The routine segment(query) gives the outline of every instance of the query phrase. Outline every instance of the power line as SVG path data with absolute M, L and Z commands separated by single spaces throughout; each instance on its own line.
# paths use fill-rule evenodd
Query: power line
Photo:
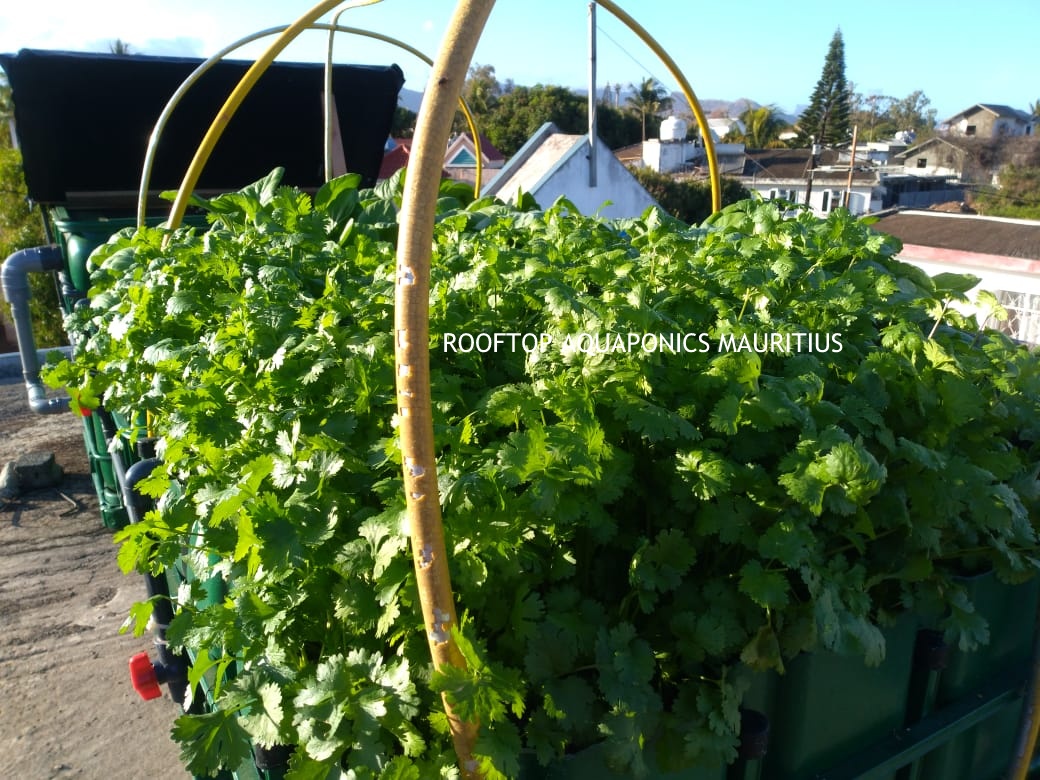
M 663 84 L 662 80 L 641 62 L 634 57 L 630 52 L 601 27 L 597 23 L 596 27 L 598 32 L 603 34 L 609 40 L 623 53 L 627 56 L 640 68 L 649 76 L 656 81 Z

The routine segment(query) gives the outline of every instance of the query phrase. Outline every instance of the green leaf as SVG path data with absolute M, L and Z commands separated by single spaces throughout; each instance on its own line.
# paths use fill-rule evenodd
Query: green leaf
M 334 178 L 324 184 L 314 196 L 314 208 L 327 214 L 336 225 L 340 225 L 356 211 L 360 201 L 357 188 L 361 181 L 360 174 L 352 173 Z
M 423 780 L 419 769 L 411 760 L 406 757 L 398 756 L 391 760 L 385 769 L 379 774 L 379 780 Z
M 234 769 L 251 757 L 249 736 L 240 723 L 236 713 L 218 709 L 209 713 L 182 715 L 175 720 L 172 735 L 181 745 L 180 757 L 189 771 L 197 775 L 211 775 L 224 768 Z
M 625 421 L 632 430 L 645 436 L 648 441 L 653 442 L 676 439 L 695 441 L 701 438 L 699 432 L 686 420 L 674 412 L 639 398 L 628 398 L 616 403 L 615 412 L 619 418 Z
M 629 569 L 629 581 L 640 593 L 640 600 L 645 612 L 651 611 L 656 601 L 655 594 L 669 592 L 679 587 L 685 575 L 694 564 L 697 557 L 695 549 L 682 532 L 677 529 L 668 529 L 659 533 L 653 542 L 644 542 L 633 556 Z
M 255 743 L 268 747 L 281 743 L 286 739 L 282 729 L 284 714 L 281 688 L 273 682 L 267 682 L 258 686 L 251 692 L 254 696 L 254 702 L 247 713 L 241 716 L 242 725 L 249 733 Z
M 740 398 L 732 394 L 727 394 L 717 403 L 712 412 L 710 420 L 711 428 L 717 432 L 729 435 L 736 435 L 740 419 Z
M 759 560 L 752 560 L 741 566 L 739 587 L 741 592 L 747 595 L 758 605 L 767 609 L 777 609 L 785 607 L 789 601 L 789 585 L 786 578 L 781 571 L 765 570 Z
M 351 780 L 340 767 L 338 759 L 332 759 L 324 761 L 315 760 L 302 751 L 296 749 L 290 758 L 288 770 L 285 775 L 285 780 Z
M 729 491 L 735 472 L 734 465 L 712 451 L 700 449 L 677 453 L 677 469 L 685 483 L 689 485 L 697 498 L 704 500 L 723 495 Z
M 781 674 L 785 672 L 778 639 L 771 625 L 763 624 L 742 651 L 740 657 L 741 661 L 753 669 L 763 671 L 771 669 Z
M 960 274 L 945 272 L 931 276 L 935 291 L 940 297 L 951 295 L 962 296 L 980 283 L 980 278 L 970 274 Z
M 781 518 L 763 533 L 758 544 L 759 554 L 766 559 L 775 559 L 787 567 L 796 568 L 809 559 L 815 547 L 816 539 L 810 527 L 806 524 L 799 521 L 798 516 L 792 513 Z

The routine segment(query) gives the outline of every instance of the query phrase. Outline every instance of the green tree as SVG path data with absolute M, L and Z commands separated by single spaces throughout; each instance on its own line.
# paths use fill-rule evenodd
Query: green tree
M 123 56 L 132 54 L 132 48 L 128 43 L 118 38 L 108 44 L 110 53 Z
M 859 130 L 859 138 L 864 141 L 874 141 L 880 138 L 891 137 L 897 129 L 891 123 L 889 117 L 889 109 L 896 99 L 892 97 L 876 93 L 865 95 L 856 91 L 855 85 L 850 82 L 850 124 L 858 126 Z
M 1027 219 L 1040 219 L 1040 164 L 1018 166 L 1012 165 L 1000 170 L 1000 189 L 988 189 L 975 196 L 972 204 L 979 212 L 988 216 L 1000 216 Z
M 703 181 L 686 181 L 677 179 L 669 175 L 656 172 L 648 168 L 639 168 L 632 171 L 638 181 L 667 213 L 691 225 L 695 225 L 704 221 L 712 212 L 711 190 L 710 183 Z M 721 178 L 722 205 L 726 206 L 750 197 L 750 193 L 737 181 L 729 178 Z
M 597 134 L 609 148 L 615 149 L 639 143 L 642 138 L 641 119 L 630 112 L 600 103 L 597 109 Z
M 1040 118 L 1040 100 L 1036 100 L 1030 104 L 1030 114 L 1036 118 Z
M 416 113 L 404 107 L 399 105 L 395 109 L 391 124 L 390 135 L 395 138 L 409 138 L 413 136 L 417 115 Z
M 473 64 L 470 68 L 461 95 L 479 128 L 483 131 L 483 124 L 486 117 L 495 109 L 499 100 L 506 90 L 497 78 L 494 66 L 490 65 Z M 454 121 L 453 128 L 454 132 L 469 132 L 469 125 L 460 111 Z
M 634 93 L 626 98 L 626 104 L 629 109 L 640 116 L 642 127 L 642 140 L 645 141 L 647 137 L 647 116 L 652 117 L 670 109 L 673 101 L 662 84 L 651 77 L 645 79 L 637 86 L 630 84 L 629 89 Z
M 933 134 L 936 122 L 936 110 L 930 107 L 930 99 L 920 90 L 916 90 L 905 98 L 893 101 L 888 112 L 889 117 L 897 132 L 907 130 L 913 131 L 919 141 Z
M 791 127 L 778 115 L 776 106 L 766 106 L 752 107 L 749 103 L 739 117 L 744 127 L 744 132 L 735 131 L 728 134 L 724 140 L 730 143 L 744 143 L 747 148 L 756 149 L 779 148 L 784 147 L 785 143 L 780 140 L 780 134 Z
M 588 129 L 588 109 L 586 97 L 559 86 L 514 87 L 508 80 L 492 102 L 490 110 L 483 115 L 474 111 L 478 127 L 499 150 L 508 157 L 516 152 L 543 123 L 551 121 L 564 133 L 586 133 Z M 640 118 L 630 113 L 602 103 L 598 107 L 597 133 L 608 147 L 614 149 L 641 142 Z M 459 131 L 468 130 L 468 126 L 460 126 Z
M 486 114 L 493 109 L 499 98 L 503 93 L 503 89 L 497 79 L 494 66 L 475 64 L 469 68 L 468 76 L 463 88 L 463 96 L 472 112 L 476 114 Z
M 551 120 L 565 133 L 587 133 L 587 106 L 584 98 L 562 87 L 538 85 L 534 87 L 517 87 L 500 97 L 493 108 L 480 122 L 481 129 L 492 143 L 507 157 L 515 153 L 541 125 Z
M 799 143 L 804 146 L 810 144 L 813 138 L 819 144 L 833 144 L 847 141 L 850 132 L 851 92 L 845 76 L 844 45 L 841 31 L 837 30 L 831 40 L 822 73 L 811 96 L 809 105 L 798 121 Z
M 0 75 L 0 262 L 18 250 L 45 243 L 40 215 L 29 205 L 20 152 L 13 148 L 8 127 L 13 114 L 13 104 L 11 90 L 7 80 Z M 54 279 L 49 275 L 31 274 L 29 278 L 31 293 L 30 308 L 37 345 L 43 347 L 62 345 L 67 341 L 63 328 Z M 10 319 L 6 302 L 2 312 L 4 319 Z
M 931 101 L 922 90 L 916 90 L 903 99 L 877 94 L 865 96 L 852 90 L 852 99 L 851 124 L 858 126 L 860 140 L 871 141 L 892 137 L 896 132 L 909 130 L 915 133 L 918 141 L 923 140 L 934 134 L 936 121 L 936 110 L 930 107 Z

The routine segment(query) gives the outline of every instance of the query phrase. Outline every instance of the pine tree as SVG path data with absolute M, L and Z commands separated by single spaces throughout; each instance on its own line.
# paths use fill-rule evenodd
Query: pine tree
M 800 145 L 809 145 L 813 136 L 818 144 L 832 144 L 846 141 L 850 133 L 851 90 L 845 78 L 844 45 L 840 29 L 835 32 L 830 44 L 821 76 L 810 99 L 810 104 L 798 121 Z

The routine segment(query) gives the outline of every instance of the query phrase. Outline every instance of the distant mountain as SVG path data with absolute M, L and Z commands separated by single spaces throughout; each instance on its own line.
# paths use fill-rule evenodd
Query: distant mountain
M 763 105 L 769 105 L 747 98 L 739 98 L 735 100 L 707 99 L 699 99 L 702 110 L 709 117 L 738 117 L 749 105 L 753 108 L 757 108 Z M 794 124 L 804 109 L 804 106 L 799 106 L 796 113 L 792 114 L 781 111 L 776 112 L 779 117 L 789 124 Z M 685 96 L 679 91 L 671 94 L 676 105 L 682 107 L 686 106 Z
M 421 104 L 423 93 L 418 91 L 405 88 L 401 88 L 399 95 L 399 105 L 409 110 L 417 113 Z
M 745 110 L 748 104 L 756 108 L 764 104 L 748 98 L 739 98 L 734 100 L 714 99 L 698 99 L 702 109 L 707 116 L 725 116 L 736 117 Z M 422 98 L 422 92 L 405 88 L 400 91 L 399 105 L 414 112 L 418 112 Z M 686 100 L 681 92 L 676 92 L 671 94 L 675 106 L 681 110 L 686 107 L 686 113 L 693 113 L 686 106 Z M 791 114 L 779 111 L 779 116 L 790 124 L 794 124 L 800 114 L 806 106 L 797 106 L 797 113 Z M 619 104 L 624 107 L 627 97 L 633 93 L 624 89 L 620 95 Z M 587 95 L 587 88 L 579 87 L 571 90 L 577 94 Z

